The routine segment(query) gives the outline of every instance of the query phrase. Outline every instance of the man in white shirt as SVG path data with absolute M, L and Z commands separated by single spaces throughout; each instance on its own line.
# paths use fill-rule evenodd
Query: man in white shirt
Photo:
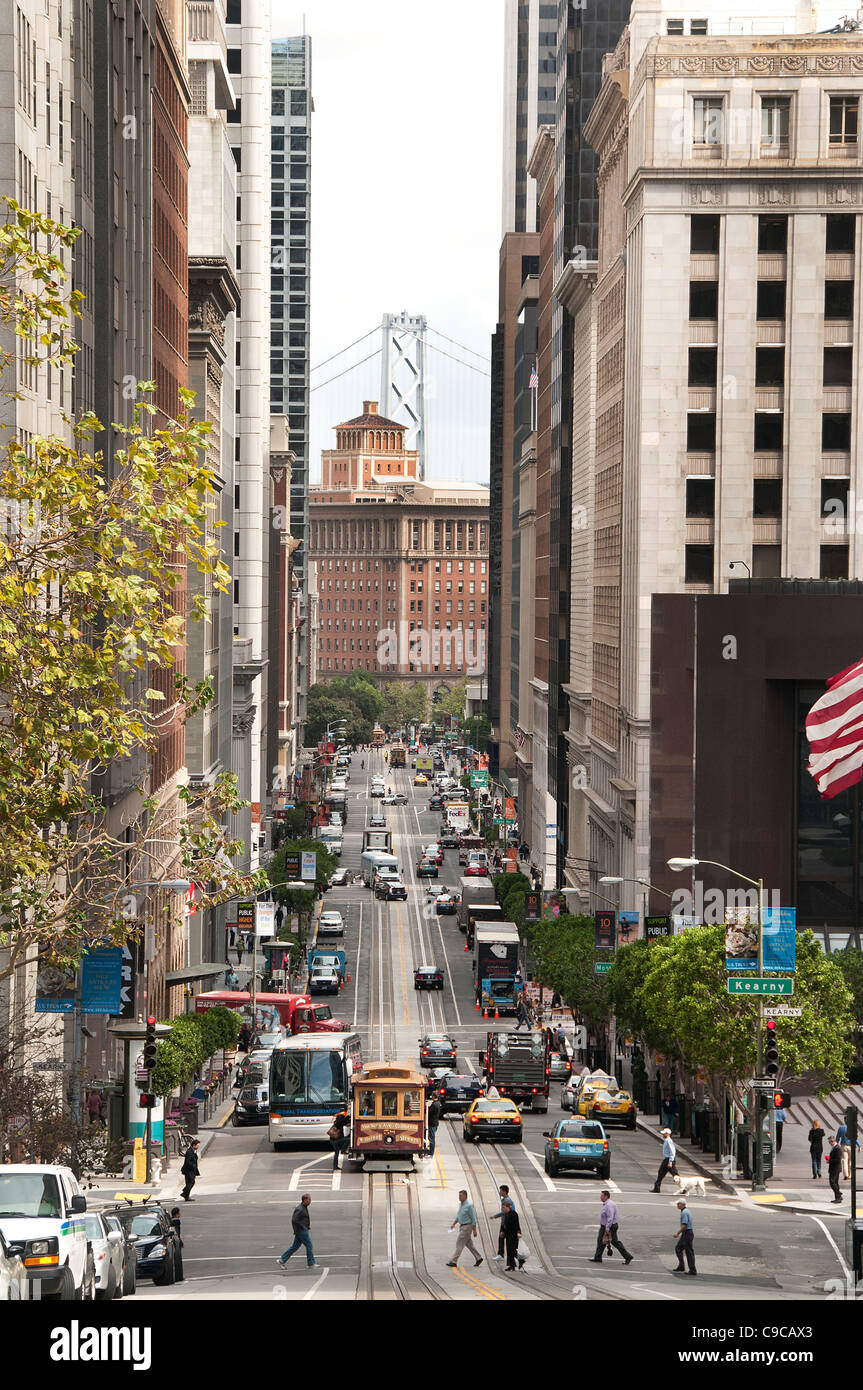
M 676 1162 L 676 1147 L 671 1136 L 671 1131 L 668 1127 L 660 1130 L 664 1140 L 662 1160 L 658 1172 L 656 1182 L 651 1191 L 655 1193 L 660 1192 L 663 1179 L 669 1171 L 676 1177 L 677 1173 Z

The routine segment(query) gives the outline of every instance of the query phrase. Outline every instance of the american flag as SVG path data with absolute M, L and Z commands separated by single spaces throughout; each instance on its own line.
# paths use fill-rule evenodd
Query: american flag
M 863 659 L 828 679 L 827 690 L 812 707 L 805 721 L 810 747 L 808 770 L 815 780 L 822 798 L 829 799 L 863 779 Z
M 531 372 L 529 380 L 529 389 L 538 389 L 539 383 L 539 379 L 536 367 L 535 365 Z

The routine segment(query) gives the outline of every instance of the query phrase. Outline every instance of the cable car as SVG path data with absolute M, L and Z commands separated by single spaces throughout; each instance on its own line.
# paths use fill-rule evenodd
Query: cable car
M 385 1062 L 368 1064 L 352 1085 L 350 1157 L 364 1165 L 366 1171 L 412 1171 L 414 1158 L 423 1154 L 427 1147 L 426 1078 L 409 1063 Z
M 373 729 L 372 742 L 372 747 L 379 748 L 384 746 L 386 742 L 386 734 L 384 729 L 378 726 Z

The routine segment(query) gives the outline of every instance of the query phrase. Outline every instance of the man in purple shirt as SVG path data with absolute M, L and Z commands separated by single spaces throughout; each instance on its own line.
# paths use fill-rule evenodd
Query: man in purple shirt
M 618 1239 L 618 1210 L 608 1190 L 601 1190 L 602 1206 L 600 1216 L 600 1224 L 596 1249 L 592 1262 L 601 1263 L 605 1247 L 615 1247 L 623 1257 L 627 1266 L 632 1260 L 632 1256 Z

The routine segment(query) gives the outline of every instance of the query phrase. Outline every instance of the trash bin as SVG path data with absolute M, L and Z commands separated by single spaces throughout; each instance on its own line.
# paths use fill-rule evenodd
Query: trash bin
M 855 1282 L 863 1282 L 863 1218 L 850 1218 L 845 1223 L 845 1249 L 846 1261 L 849 1267 L 853 1271 Z
M 737 1148 L 738 1162 L 741 1167 L 743 1178 L 748 1180 L 752 1179 L 752 1131 L 748 1124 L 738 1124 L 737 1129 Z
M 703 1152 L 717 1151 L 718 1146 L 719 1116 L 713 1112 L 705 1112 L 703 1118 L 703 1126 L 701 1144 Z

